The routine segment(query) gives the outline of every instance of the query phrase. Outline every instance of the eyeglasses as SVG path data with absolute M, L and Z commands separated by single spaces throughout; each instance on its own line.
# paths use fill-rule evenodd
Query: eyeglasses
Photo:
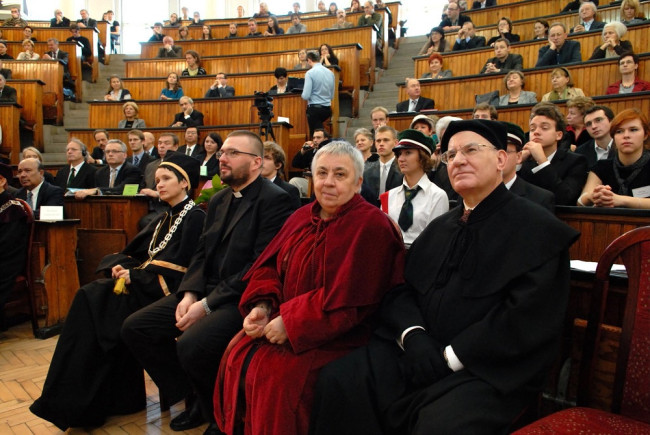
M 469 143 L 460 147 L 459 149 L 448 150 L 441 155 L 441 161 L 446 164 L 453 163 L 453 161 L 456 157 L 459 151 L 463 156 L 469 159 L 476 155 L 481 148 L 488 147 L 496 150 L 496 147 L 490 145 L 473 143 Z
M 105 150 L 104 153 L 107 154 L 117 154 L 122 153 L 125 151 L 119 150 Z
M 261 157 L 258 155 L 253 153 L 245 152 L 233 149 L 227 149 L 229 150 L 225 150 L 219 151 L 215 154 L 217 158 L 219 158 L 224 155 L 228 157 L 229 158 L 235 158 L 242 154 L 247 155 L 249 155 L 255 157 Z

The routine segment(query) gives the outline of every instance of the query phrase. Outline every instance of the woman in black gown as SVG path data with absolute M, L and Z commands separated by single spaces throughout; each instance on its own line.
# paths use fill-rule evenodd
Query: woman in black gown
M 135 311 L 175 292 L 180 283 L 194 251 L 201 233 L 205 214 L 188 196 L 192 186 L 197 186 L 200 163 L 194 158 L 181 154 L 174 154 L 165 160 L 156 171 L 156 183 L 160 198 L 171 206 L 171 210 L 162 214 L 136 236 L 121 253 L 108 255 L 101 261 L 98 269 L 113 277 L 90 282 L 79 289 L 72 303 L 52 359 L 41 397 L 30 406 L 30 410 L 36 415 L 51 422 L 64 431 L 69 427 L 91 427 L 103 425 L 107 416 L 132 413 L 146 408 L 146 399 L 142 369 L 121 341 L 120 331 L 123 320 Z M 123 279 L 125 290 L 117 295 L 119 284 Z

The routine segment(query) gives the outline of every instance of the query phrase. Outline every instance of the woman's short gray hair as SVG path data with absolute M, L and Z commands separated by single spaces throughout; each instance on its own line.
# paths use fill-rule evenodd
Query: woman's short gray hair
M 355 178 L 359 178 L 363 176 L 364 164 L 364 160 L 361 152 L 347 141 L 339 140 L 329 143 L 318 150 L 313 158 L 311 168 L 312 174 L 315 174 L 316 165 L 319 159 L 323 155 L 348 156 L 352 161 L 355 173 Z
M 452 121 L 459 121 L 463 119 L 461 118 L 450 116 L 445 116 L 441 118 L 440 118 L 436 124 L 436 133 L 439 139 L 440 138 L 448 126 Z
M 627 29 L 626 25 L 618 21 L 615 21 L 608 23 L 604 26 L 602 34 L 604 38 L 606 29 L 609 28 L 614 28 L 615 31 L 620 39 L 621 38 L 627 33 Z

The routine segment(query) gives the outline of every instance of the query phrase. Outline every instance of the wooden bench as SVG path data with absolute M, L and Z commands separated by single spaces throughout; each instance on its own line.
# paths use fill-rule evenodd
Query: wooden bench
M 504 73 L 467 76 L 455 78 L 428 81 L 421 84 L 422 96 L 436 99 L 436 107 L 449 110 L 453 109 L 472 108 L 475 104 L 475 96 L 497 90 L 503 95 L 506 91 L 503 83 Z M 572 76 L 576 87 L 582 89 L 587 96 L 605 95 L 607 85 L 620 79 L 618 63 L 618 59 L 604 59 L 584 62 L 580 64 L 566 65 Z M 524 89 L 536 92 L 539 102 L 545 93 L 551 91 L 550 74 L 554 67 L 543 67 L 523 71 L 526 83 Z M 645 72 L 650 70 L 650 52 L 641 56 L 638 73 L 640 77 L 645 77 Z M 401 83 L 398 98 L 399 102 L 407 99 L 406 89 Z
M 21 113 L 22 117 L 29 125 L 33 133 L 33 145 L 41 151 L 44 151 L 43 130 L 43 101 L 45 84 L 39 80 L 22 80 L 12 80 L 8 81 L 9 85 L 16 89 L 17 97 L 17 103 L 22 106 Z
M 58 61 L 52 60 L 22 61 L 4 61 L 5 68 L 12 69 L 12 79 L 19 80 L 41 80 L 44 84 L 40 100 L 40 104 L 36 105 L 37 101 L 25 101 L 24 110 L 25 119 L 40 123 L 41 127 L 44 117 L 43 108 L 53 108 L 54 119 L 57 125 L 61 125 L 63 121 L 63 67 Z M 38 110 L 39 115 L 35 114 Z
M 230 75 L 240 73 L 263 71 L 272 71 L 277 67 L 285 67 L 289 72 L 289 76 L 297 76 L 298 72 L 292 70 L 297 62 L 297 52 L 292 50 L 266 53 L 262 56 L 255 54 L 247 54 L 228 56 L 207 57 L 202 59 L 202 65 L 209 74 L 216 74 L 220 72 L 224 72 Z M 352 97 L 352 106 L 353 116 L 357 117 L 359 106 L 360 79 L 359 64 L 359 58 L 362 48 L 357 44 L 351 44 L 332 48 L 339 59 L 341 90 L 349 92 Z M 180 75 L 181 71 L 187 67 L 184 59 L 149 59 L 145 60 L 125 59 L 126 69 L 126 77 L 132 78 L 143 77 L 165 77 L 155 88 L 160 92 L 166 81 L 166 77 L 170 72 L 175 71 Z M 245 94 L 236 87 L 236 93 Z M 184 86 L 185 81 L 183 77 L 180 82 Z M 151 98 L 158 98 L 157 95 Z
M 495 57 L 493 48 L 487 47 L 478 49 L 443 53 L 443 68 L 452 70 L 455 77 L 477 74 L 489 58 Z M 548 43 L 543 39 L 542 41 L 530 41 L 513 44 L 510 52 L 522 55 L 524 68 L 534 68 L 538 59 L 539 49 Z M 638 53 L 646 52 L 650 47 L 650 21 L 646 24 L 631 27 L 623 39 L 632 42 L 634 50 Z M 590 58 L 595 48 L 603 43 L 600 30 L 570 36 L 570 39 L 580 42 L 582 59 L 586 61 Z M 429 71 L 428 56 L 413 57 L 415 61 L 415 77 L 421 77 L 423 73 Z
M 476 26 L 492 25 L 497 23 L 500 17 L 505 16 L 509 17 L 512 21 L 536 17 L 558 14 L 566 2 L 562 2 L 555 0 L 527 0 L 514 3 L 506 4 L 502 4 L 498 0 L 497 6 L 483 9 L 476 9 L 463 12 L 463 15 L 468 16 Z
M 2 143 L 0 146 L 1 151 L 4 156 L 8 157 L 12 165 L 16 165 L 19 163 L 20 145 L 20 105 L 16 103 L 4 102 L 0 102 L 0 126 L 2 129 Z
M 235 55 L 243 53 L 257 53 L 261 58 L 270 47 L 278 51 L 292 51 L 296 53 L 303 47 L 317 47 L 326 40 L 331 46 L 348 45 L 353 41 L 362 47 L 359 58 L 360 72 L 360 85 L 371 89 L 374 83 L 376 32 L 369 27 L 358 27 L 349 29 L 328 31 L 326 38 L 321 31 L 294 35 L 281 35 L 272 38 L 272 44 L 268 38 L 238 38 L 230 40 L 183 41 L 176 44 L 182 47 L 183 51 L 194 50 L 200 53 L 202 57 Z M 155 58 L 162 44 L 158 42 L 142 42 L 141 47 L 141 59 Z M 294 64 L 298 61 L 294 60 Z
M 617 95 L 597 96 L 592 98 L 598 104 L 609 106 L 616 113 L 630 107 L 636 107 L 645 113 L 650 113 L 650 92 L 644 92 L 625 95 Z M 526 132 L 528 129 L 528 123 L 531 109 L 535 105 L 532 104 L 528 105 L 503 106 L 497 108 L 499 117 L 499 120 L 512 122 L 521 126 Z M 400 131 L 408 128 L 415 114 L 397 113 L 389 114 L 388 124 Z M 464 108 L 464 109 L 439 111 L 433 112 L 437 117 L 449 116 L 453 116 L 465 119 L 471 119 L 472 115 L 472 108 Z M 563 101 L 556 104 L 564 111 L 567 104 Z
M 97 52 L 98 36 L 98 32 L 96 29 L 84 28 L 80 30 L 80 35 L 86 37 L 90 42 L 93 55 L 92 70 L 92 81 L 96 82 L 99 70 L 99 61 Z M 66 39 L 71 36 L 71 34 L 68 28 L 55 28 L 46 27 L 38 29 L 38 37 L 39 41 L 36 46 L 51 37 L 55 38 L 62 43 L 66 42 Z M 2 29 L 3 31 L 3 37 L 8 40 L 17 41 L 21 41 L 23 36 L 23 32 L 22 28 L 14 28 L 6 27 Z M 41 54 L 47 50 L 45 49 L 41 51 L 37 49 L 36 51 Z M 71 50 L 64 50 L 69 52 L 69 55 Z M 63 50 L 62 46 L 59 47 Z

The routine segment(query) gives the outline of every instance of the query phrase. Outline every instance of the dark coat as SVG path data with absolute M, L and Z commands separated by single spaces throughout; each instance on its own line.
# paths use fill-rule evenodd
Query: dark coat
M 559 57 L 557 50 L 550 50 L 550 45 L 544 45 L 539 49 L 538 60 L 535 66 L 536 67 L 559 65 L 581 62 L 582 60 L 580 48 L 580 42 L 567 39 L 559 50 Z
M 486 7 L 496 6 L 497 5 L 497 1 L 495 0 L 486 0 Z M 474 1 L 472 5 L 472 9 L 477 9 L 481 8 L 481 1 Z
M 16 102 L 17 100 L 17 94 L 16 89 L 12 87 L 5 84 L 0 95 L 0 101 Z
M 16 277 L 24 272 L 26 264 L 26 255 L 29 236 L 29 224 L 32 220 L 31 214 L 26 204 L 15 199 L 7 190 L 0 192 L 0 247 L 0 261 L 3 271 L 0 275 L 0 327 L 4 327 L 3 308 L 7 297 L 14 287 Z
M 620 56 L 624 52 L 629 52 L 633 51 L 633 48 L 631 42 L 626 40 L 622 40 L 613 50 Z M 589 60 L 602 59 L 606 58 L 607 51 L 600 48 L 600 45 L 595 47 L 595 48 Z
M 91 188 L 96 187 L 95 174 L 96 168 L 88 163 L 84 163 L 81 168 L 76 174 L 70 185 L 71 188 Z M 65 190 L 67 189 L 67 182 L 70 172 L 70 166 L 68 165 L 58 170 L 55 179 L 56 185 Z
M 496 67 L 500 69 L 500 73 L 506 73 L 512 70 L 516 70 L 521 71 L 523 68 L 523 59 L 522 55 L 518 54 L 510 53 L 507 57 L 503 62 L 495 57 L 489 59 L 481 70 L 480 72 L 481 74 L 485 73 L 487 67 L 487 63 L 493 63 Z
M 34 212 L 35 219 L 39 219 L 41 206 L 64 206 L 64 190 L 57 186 L 51 184 L 46 181 L 44 181 L 40 188 L 36 202 L 37 208 Z M 27 189 L 23 187 L 16 192 L 16 198 L 18 198 L 26 201 L 27 197 Z
M 100 188 L 103 194 L 112 195 L 121 195 L 126 184 L 135 184 L 139 186 L 141 184 L 143 175 L 142 171 L 137 167 L 125 162 L 120 169 L 116 177 L 113 188 L 109 188 L 110 178 L 110 166 L 106 165 L 102 167 L 95 172 L 95 177 L 96 187 Z
M 210 158 L 205 166 L 207 167 L 207 177 L 212 178 L 215 174 L 219 174 L 219 160 L 214 153 Z M 202 166 L 206 156 L 204 148 L 196 158 L 201 162 Z
M 173 49 L 170 51 L 168 51 L 163 47 L 160 48 L 156 57 L 159 58 L 181 58 L 183 57 L 182 52 L 183 54 L 182 48 L 179 46 L 174 45 L 174 46 L 170 47 Z
M 89 18 L 88 18 L 85 24 L 83 19 L 79 19 L 75 21 L 78 23 L 82 23 L 86 25 L 86 27 L 91 28 L 96 28 L 97 26 L 97 22 L 95 19 Z
M 205 154 L 204 148 L 199 144 L 197 143 L 193 150 L 192 149 L 191 157 L 198 159 L 201 154 Z M 176 152 L 182 154 L 186 154 L 187 145 L 181 145 Z M 202 159 L 199 160 L 202 161 Z
M 137 166 L 140 170 L 142 174 L 144 174 L 147 164 L 152 161 L 156 159 L 149 154 L 150 153 L 144 152 L 143 152 L 142 156 L 141 156 Z M 127 156 L 126 162 L 130 164 L 133 164 L 133 156 L 129 156 L 128 158 Z
M 291 198 L 291 202 L 293 210 L 296 210 L 301 207 L 302 203 L 301 202 L 300 192 L 297 187 L 285 181 L 281 178 L 279 174 L 277 174 L 273 181 L 274 184 L 281 188 L 289 194 Z
M 380 174 L 381 166 L 379 161 L 368 163 L 363 175 L 363 182 L 361 194 L 370 203 L 378 207 L 380 206 L 379 196 L 380 180 Z M 403 180 L 403 174 L 398 170 L 397 158 L 395 158 L 388 171 L 386 178 L 386 191 L 392 189 L 401 185 Z
M 486 43 L 485 37 L 481 36 L 474 36 L 468 40 L 464 39 L 455 42 L 454 47 L 453 45 L 452 51 L 458 51 L 485 47 Z
M 67 17 L 63 17 L 61 22 L 59 23 L 56 22 L 56 18 L 52 18 L 50 21 L 50 27 L 70 28 L 70 21 Z
M 10 80 L 12 77 L 12 70 L 10 69 L 2 68 L 1 70 L 0 68 L 0 73 L 6 80 Z
M 525 180 L 537 186 L 553 192 L 555 195 L 556 205 L 561 205 L 574 206 L 585 184 L 587 176 L 588 170 L 587 162 L 584 156 L 566 151 L 568 150 L 558 148 L 550 164 L 535 173 L 531 170 L 536 167 L 537 163 L 531 159 L 523 162 L 519 175 Z
M 460 14 L 458 19 L 458 23 L 457 25 L 462 27 L 462 26 L 465 22 L 472 21 L 470 20 L 472 19 L 467 16 Z M 452 26 L 452 22 L 449 18 L 445 18 L 440 22 L 441 23 L 437 26 L 442 28 Z
M 104 151 L 98 146 L 97 146 L 93 148 L 91 155 L 92 158 L 96 160 L 101 160 L 102 164 L 106 164 L 105 162 L 105 158 Z
M 420 96 L 417 103 L 415 108 L 415 112 L 419 112 L 425 110 L 434 109 L 435 105 L 435 100 Z M 410 101 L 406 99 L 405 101 L 399 102 L 396 106 L 396 112 L 408 112 L 409 105 Z
M 598 160 L 597 155 L 595 149 L 595 140 L 592 139 L 576 148 L 575 153 L 583 155 L 586 158 L 587 162 L 588 169 L 591 170 Z M 606 160 L 612 160 L 616 154 L 616 150 L 614 146 L 612 146 L 607 156 Z
M 235 88 L 231 86 L 227 86 L 224 88 L 208 89 L 205 95 L 205 98 L 216 98 L 235 97 Z
M 524 180 L 520 177 L 516 177 L 515 181 L 510 188 L 510 192 L 530 200 L 542 206 L 553 213 L 555 209 L 555 195 L 549 191 L 536 186 Z
M 84 61 L 88 61 L 92 56 L 93 51 L 92 46 L 89 40 L 85 36 L 73 37 L 72 36 L 66 39 L 67 42 L 75 42 L 80 45 L 81 45 L 82 49 L 82 56 Z
M 178 122 L 182 122 L 184 127 L 197 126 L 204 126 L 204 115 L 200 112 L 196 110 L 193 110 L 188 119 L 185 118 L 185 114 L 182 112 L 176 114 L 172 123 L 172 125 Z
M 494 43 L 499 39 L 503 37 L 508 40 L 511 44 L 515 42 L 519 42 L 520 40 L 520 35 L 517 34 L 507 33 L 503 35 L 503 36 L 499 34 L 499 35 L 493 37 L 488 40 L 486 46 L 490 46 Z

